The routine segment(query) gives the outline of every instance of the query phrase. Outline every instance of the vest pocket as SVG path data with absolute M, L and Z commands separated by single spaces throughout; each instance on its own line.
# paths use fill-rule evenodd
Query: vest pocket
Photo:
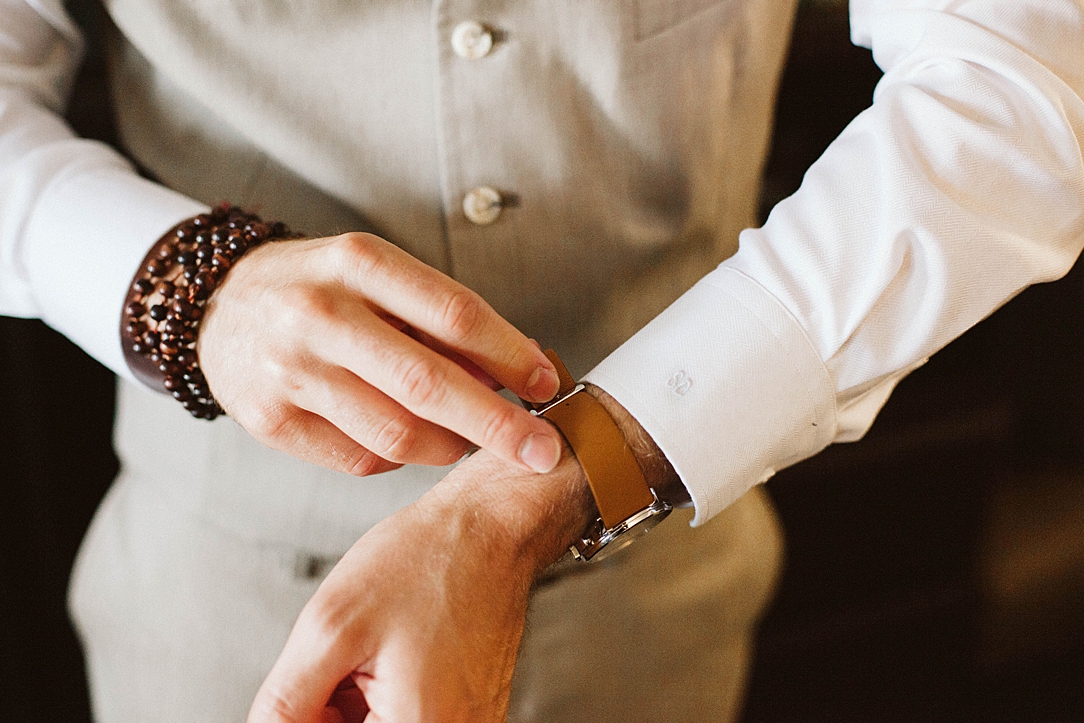
M 700 13 L 720 4 L 732 2 L 734 0 L 637 0 L 635 4 L 635 35 L 637 42 L 660 34 Z

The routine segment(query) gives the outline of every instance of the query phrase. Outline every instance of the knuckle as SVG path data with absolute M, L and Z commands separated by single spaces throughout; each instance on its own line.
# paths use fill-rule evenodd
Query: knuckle
M 407 363 L 400 376 L 400 382 L 405 404 L 410 409 L 428 408 L 439 404 L 446 384 L 445 374 L 438 364 L 424 357 L 412 359 Z
M 483 429 L 481 446 L 485 448 L 491 447 L 501 440 L 508 437 L 510 433 L 516 429 L 516 414 L 517 410 L 509 405 L 501 405 L 490 412 L 487 416 Z
M 294 416 L 290 408 L 282 404 L 273 404 L 258 407 L 248 413 L 245 419 L 238 420 L 253 436 L 276 448 L 280 448 L 293 438 Z
M 483 318 L 484 303 L 477 294 L 465 288 L 461 288 L 448 293 L 438 306 L 436 323 L 444 332 L 448 340 L 454 343 L 462 343 L 472 338 Z
M 296 284 L 285 287 L 281 292 L 279 317 L 284 326 L 293 333 L 300 335 L 309 333 L 316 324 L 332 320 L 337 314 L 337 304 L 332 294 L 320 288 L 302 284 Z
M 367 449 L 359 448 L 358 452 L 347 461 L 346 470 L 349 474 L 360 477 L 368 476 L 380 472 L 383 468 L 384 459 Z
M 350 232 L 337 237 L 328 247 L 333 265 L 346 275 L 351 276 L 359 275 L 366 276 L 373 274 L 383 263 L 383 255 L 381 251 L 381 239 L 371 234 L 356 232 Z
M 294 391 L 301 389 L 303 385 L 298 367 L 294 359 L 276 357 L 265 358 L 259 366 L 265 379 L 279 389 Z
M 385 459 L 398 462 L 408 461 L 411 453 L 416 446 L 417 434 L 415 426 L 401 416 L 388 418 L 378 432 L 372 445 L 374 453 Z

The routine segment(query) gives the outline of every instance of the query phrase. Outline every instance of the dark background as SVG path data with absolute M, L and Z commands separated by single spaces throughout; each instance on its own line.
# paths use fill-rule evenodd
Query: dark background
M 1084 715 L 1084 449 L 1084 334 L 1084 274 L 1077 268 L 1062 282 L 1032 288 L 903 381 L 865 441 L 838 446 L 779 475 L 768 484 L 788 535 L 788 562 L 776 601 L 764 621 L 744 717 L 747 723 L 783 721 L 1083 721 Z M 0 721 L 89 721 L 81 658 L 63 606 L 68 573 L 83 530 L 118 467 L 109 445 L 114 383 L 111 375 L 40 322 L 0 318 L 0 674 Z M 850 119 L 869 104 L 879 72 L 866 51 L 849 46 L 846 12 L 828 3 L 803 5 L 779 99 L 776 132 L 765 184 L 764 208 L 795 190 L 803 172 Z M 112 139 L 100 54 L 93 46 L 72 102 L 71 122 L 83 136 Z M 93 25 L 96 11 L 86 2 L 68 3 L 81 23 Z

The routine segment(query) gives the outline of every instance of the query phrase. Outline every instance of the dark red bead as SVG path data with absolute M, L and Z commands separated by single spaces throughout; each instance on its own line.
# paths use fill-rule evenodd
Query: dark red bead
M 175 377 L 179 378 L 182 371 L 181 366 L 174 361 L 169 361 L 163 360 L 158 365 L 158 370 L 167 377 Z
M 194 351 L 186 350 L 182 350 L 177 356 L 176 361 L 183 367 L 190 368 L 196 363 L 197 359 L 196 353 Z
M 175 284 L 169 281 L 161 281 L 156 288 L 157 293 L 165 299 L 169 299 L 174 295 L 176 288 Z
M 140 278 L 135 281 L 132 288 L 139 293 L 145 295 L 150 293 L 154 290 L 154 286 L 153 282 L 145 278 Z
M 191 222 L 192 226 L 198 229 L 201 229 L 211 225 L 211 217 L 206 214 L 201 214 L 194 217 Z
M 215 255 L 212 260 L 212 265 L 224 271 L 228 271 L 232 264 L 228 257 L 221 255 Z
M 202 244 L 196 248 L 195 254 L 197 259 L 204 261 L 211 258 L 215 250 L 213 245 L 209 244 Z
M 213 291 L 217 284 L 217 275 L 210 270 L 202 270 L 195 276 L 194 283 L 198 289 L 205 290 L 209 292 Z
M 179 344 L 175 340 L 169 339 L 162 339 L 159 344 L 158 347 L 162 354 L 171 358 L 175 356 L 179 352 L 180 348 Z
M 172 336 L 180 336 L 186 331 L 187 327 L 183 320 L 176 318 L 170 318 L 165 321 L 164 328 L 166 333 Z
M 124 328 L 126 334 L 134 338 L 139 337 L 147 331 L 148 327 L 146 323 L 140 320 L 132 320 L 127 323 Z
M 162 259 L 170 259 L 173 257 L 175 250 L 172 245 L 167 244 L 160 247 L 157 252 L 157 256 Z
M 161 304 L 156 304 L 149 309 L 149 316 L 156 321 L 161 321 L 167 319 L 168 311 L 167 307 Z
M 149 331 L 143 334 L 142 339 L 145 346 L 152 348 L 157 348 L 160 342 L 160 336 L 157 332 Z
M 145 305 L 139 302 L 131 302 L 126 306 L 125 311 L 128 316 L 133 317 L 137 319 L 147 313 Z
M 155 258 L 148 263 L 145 270 L 153 277 L 161 276 L 168 269 L 168 265 L 164 260 Z

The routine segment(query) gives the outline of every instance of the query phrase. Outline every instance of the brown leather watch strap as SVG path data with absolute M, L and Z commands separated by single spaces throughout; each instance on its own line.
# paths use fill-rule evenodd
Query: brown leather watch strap
M 611 528 L 653 504 L 655 497 L 623 435 L 604 407 L 592 396 L 582 391 L 568 396 L 540 414 L 555 424 L 568 442 L 583 468 L 605 527 Z M 547 357 L 554 363 L 561 381 L 558 397 L 569 394 L 577 385 L 553 350 L 546 350 Z M 543 409 L 546 405 L 532 405 Z

